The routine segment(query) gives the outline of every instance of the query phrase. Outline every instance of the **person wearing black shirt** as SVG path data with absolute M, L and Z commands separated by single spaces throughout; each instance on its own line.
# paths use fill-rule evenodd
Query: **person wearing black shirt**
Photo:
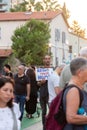
M 48 89 L 47 82 L 49 81 L 45 80 L 41 80 L 38 84 L 40 85 L 40 103 L 42 111 L 42 118 L 43 130 L 45 130 L 45 126 L 44 128 L 45 124 L 45 119 L 47 111 L 48 99 L 49 95 L 48 94 Z M 43 59 L 44 68 L 50 68 L 50 61 L 51 59 L 49 55 L 45 55 Z
M 21 64 L 18 68 L 18 72 L 15 76 L 14 78 L 15 82 L 14 92 L 15 96 L 15 99 L 14 99 L 16 103 L 19 103 L 19 105 L 21 113 L 20 119 L 21 121 L 23 117 L 24 109 L 25 101 L 28 101 L 30 96 L 30 83 L 29 79 L 24 73 L 25 67 L 22 65 Z
M 11 68 L 9 64 L 5 64 L 4 67 L 4 71 L 5 73 L 3 77 L 9 78 L 13 78 L 13 73 L 11 72 Z

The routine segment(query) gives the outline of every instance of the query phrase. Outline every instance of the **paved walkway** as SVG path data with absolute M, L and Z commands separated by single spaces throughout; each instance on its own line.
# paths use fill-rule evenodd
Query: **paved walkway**
M 27 128 L 23 129 L 26 130 L 42 130 L 42 122 L 41 121 L 32 125 Z
M 41 116 L 41 111 L 40 104 L 38 104 L 36 112 L 33 114 L 34 118 L 28 119 L 26 116 L 26 112 L 24 112 L 24 117 L 23 117 L 21 130 L 34 130 L 35 127 L 35 130 L 40 130 L 38 129 L 36 129 L 40 127 L 40 129 L 41 130 L 42 130 L 41 127 L 42 126 L 41 119 L 42 121 Z M 39 118 L 38 116 L 37 112 L 38 113 L 40 114 Z M 34 128 L 33 129 L 33 127 L 34 127 Z

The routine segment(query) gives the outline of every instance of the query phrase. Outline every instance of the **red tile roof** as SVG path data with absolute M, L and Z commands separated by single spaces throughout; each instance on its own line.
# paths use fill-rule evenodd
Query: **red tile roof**
M 0 49 L 0 57 L 7 57 L 12 54 L 12 49 Z
M 20 20 L 24 20 L 35 19 L 46 20 L 50 20 L 57 16 L 58 15 L 62 13 L 60 10 L 58 11 L 54 11 L 40 12 L 10 12 L 0 13 L 0 21 L 12 21 L 15 20 L 13 21 Z

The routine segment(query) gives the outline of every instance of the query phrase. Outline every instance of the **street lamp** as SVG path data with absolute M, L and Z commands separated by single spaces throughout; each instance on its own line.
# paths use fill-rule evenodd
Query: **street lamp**
M 79 52 L 80 44 L 79 46 L 80 43 L 79 38 L 79 34 L 77 34 L 78 36 L 78 54 L 79 56 Z
M 76 52 L 75 54 L 74 52 L 74 59 L 77 55 Z
M 48 45 L 48 54 L 51 55 L 51 50 L 52 44 L 50 42 Z

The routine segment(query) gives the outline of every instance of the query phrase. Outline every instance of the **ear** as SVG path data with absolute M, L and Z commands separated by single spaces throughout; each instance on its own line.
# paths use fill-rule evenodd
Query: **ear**
M 83 71 L 79 69 L 77 72 L 77 75 L 82 78 L 83 78 Z

